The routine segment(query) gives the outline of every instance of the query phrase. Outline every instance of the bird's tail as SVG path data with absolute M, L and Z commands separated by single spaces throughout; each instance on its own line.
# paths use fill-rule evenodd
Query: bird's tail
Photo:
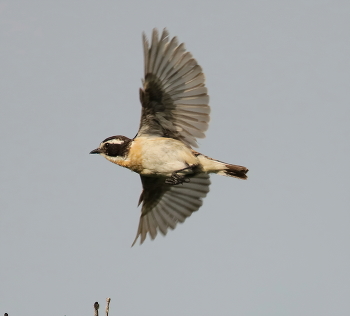
M 246 175 L 249 170 L 246 167 L 237 165 L 227 164 L 225 163 L 224 165 L 226 169 L 222 170 L 218 172 L 217 173 L 221 175 L 243 179 L 247 179 L 247 175 Z
M 217 160 L 211 158 L 198 153 L 196 153 L 197 158 L 200 160 L 203 170 L 204 171 L 208 173 L 217 173 L 217 174 L 226 176 L 239 178 L 242 179 L 247 179 L 247 175 L 246 175 L 249 170 L 245 167 L 243 166 L 230 164 Z

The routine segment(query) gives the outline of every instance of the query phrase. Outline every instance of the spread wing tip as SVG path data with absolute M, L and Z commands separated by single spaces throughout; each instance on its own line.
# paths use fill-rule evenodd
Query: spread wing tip
M 138 135 L 154 135 L 162 137 L 168 137 L 180 140 L 189 146 L 198 147 L 196 144 L 196 138 L 204 138 L 208 126 L 210 109 L 209 104 L 209 98 L 205 84 L 205 77 L 202 68 L 192 56 L 191 52 L 187 52 L 183 44 L 178 43 L 177 37 L 169 38 L 168 30 L 164 28 L 160 36 L 158 30 L 154 28 L 149 41 L 143 32 L 144 60 L 144 67 L 143 92 L 141 100 L 142 106 L 142 116 Z
M 133 247 L 140 236 L 140 246 L 145 240 L 148 234 L 150 239 L 154 240 L 158 234 L 158 232 L 165 236 L 169 230 L 175 229 L 178 223 L 182 223 L 202 206 L 203 200 L 209 191 L 210 182 L 209 175 L 205 173 L 200 173 L 191 178 L 189 182 L 179 186 L 172 186 L 164 185 L 164 179 L 150 178 L 141 176 L 144 192 L 141 194 L 140 201 L 143 202 L 139 224 L 136 236 L 132 244 Z
M 136 243 L 136 242 L 140 236 L 140 245 L 142 245 L 145 240 L 147 236 L 147 233 L 150 237 L 152 241 L 156 238 L 158 231 L 158 229 L 160 233 L 165 236 L 167 233 L 167 229 L 165 229 L 165 231 L 160 227 L 159 223 L 149 223 L 149 214 L 144 215 L 141 215 L 137 232 L 136 236 L 131 246 L 132 248 Z M 146 215 L 148 218 L 147 220 Z

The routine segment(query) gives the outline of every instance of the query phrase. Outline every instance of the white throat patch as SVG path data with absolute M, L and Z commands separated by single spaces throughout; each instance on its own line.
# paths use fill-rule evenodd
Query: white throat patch
M 127 160 L 123 157 L 118 157 L 120 156 L 115 157 L 111 157 L 104 154 L 101 154 L 103 157 L 112 162 L 116 164 L 119 164 L 119 162 Z

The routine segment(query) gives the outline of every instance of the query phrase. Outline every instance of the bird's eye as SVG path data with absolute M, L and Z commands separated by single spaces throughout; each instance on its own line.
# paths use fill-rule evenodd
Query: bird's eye
M 106 142 L 105 147 L 108 148 L 110 144 L 108 142 L 107 144 Z

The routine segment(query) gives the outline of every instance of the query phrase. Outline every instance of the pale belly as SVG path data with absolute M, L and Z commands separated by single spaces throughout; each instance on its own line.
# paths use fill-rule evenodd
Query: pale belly
M 192 151 L 181 142 L 170 138 L 149 138 L 141 137 L 136 139 L 130 152 L 134 154 L 129 157 L 131 165 L 138 165 L 137 170 L 133 170 L 143 175 L 159 175 L 170 176 L 175 171 L 181 170 L 189 166 L 198 164 L 198 159 L 193 155 Z

